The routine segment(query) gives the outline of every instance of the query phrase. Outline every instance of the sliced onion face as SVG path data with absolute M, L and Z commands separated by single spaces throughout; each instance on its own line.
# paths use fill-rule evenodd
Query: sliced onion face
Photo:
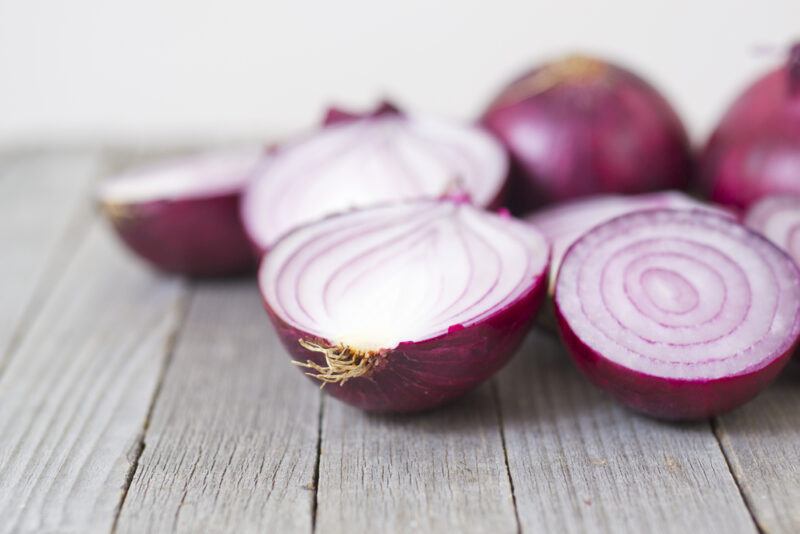
M 576 242 L 564 257 L 556 285 L 555 302 L 561 331 L 579 366 L 595 382 L 633 408 L 655 416 L 674 419 L 702 418 L 736 407 L 758 393 L 781 370 L 800 333 L 800 273 L 792 261 L 774 245 L 729 218 L 698 211 L 658 210 L 629 214 L 597 226 Z
M 292 229 L 332 214 L 391 201 L 438 197 L 455 192 L 466 192 L 477 206 L 491 206 L 500 200 L 507 173 L 507 158 L 502 148 L 490 135 L 475 127 L 424 117 L 402 115 L 396 112 L 384 112 L 361 119 L 338 120 L 313 135 L 279 150 L 275 159 L 258 173 L 246 192 L 242 214 L 249 235 L 259 250 L 268 250 L 277 239 Z
M 745 216 L 745 224 L 765 236 L 788 253 L 796 262 L 800 263 L 800 196 L 794 195 L 778 195 L 766 197 L 752 205 Z
M 554 289 L 556 277 L 561 260 L 570 245 L 591 228 L 621 215 L 643 210 L 664 208 L 681 209 L 702 209 L 721 214 L 728 214 L 724 210 L 698 201 L 683 193 L 674 191 L 636 195 L 601 195 L 562 204 L 535 212 L 525 219 L 536 226 L 550 242 L 552 249 L 550 276 L 550 291 Z
M 258 278 L 266 306 L 288 350 L 297 360 L 314 363 L 312 375 L 321 380 L 341 384 L 329 388 L 334 395 L 360 407 L 373 410 L 406 411 L 429 408 L 464 393 L 495 372 L 510 357 L 524 336 L 540 300 L 549 251 L 543 236 L 523 223 L 482 211 L 467 204 L 449 201 L 416 201 L 363 210 L 329 218 L 294 231 L 278 242 L 263 261 Z M 325 349 L 334 349 L 339 360 L 325 362 Z M 355 368 L 336 366 L 340 359 L 352 360 Z
M 254 267 L 255 257 L 239 217 L 239 204 L 242 191 L 255 169 L 265 156 L 264 150 L 253 148 L 202 154 L 173 160 L 124 173 L 108 180 L 100 186 L 97 197 L 101 207 L 122 239 L 132 251 L 161 270 L 196 276 L 214 276 L 236 274 Z

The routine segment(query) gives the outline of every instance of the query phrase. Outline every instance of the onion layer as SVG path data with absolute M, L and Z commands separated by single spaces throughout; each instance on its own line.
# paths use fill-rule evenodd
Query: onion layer
M 736 407 L 753 397 L 781 371 L 800 335 L 800 272 L 790 258 L 767 240 L 728 218 L 699 211 L 658 210 L 625 215 L 594 228 L 572 245 L 563 260 L 555 292 L 556 313 L 564 339 L 579 367 L 591 380 L 630 407 L 656 417 L 671 419 L 696 419 L 711 416 Z
M 329 125 L 313 135 L 281 148 L 274 159 L 259 172 L 248 189 L 243 203 L 242 216 L 249 235 L 259 250 L 266 251 L 284 234 L 297 227 L 335 213 L 392 201 L 438 197 L 455 192 L 465 192 L 478 206 L 495 206 L 501 201 L 507 174 L 508 161 L 502 147 L 487 133 L 475 127 L 421 116 L 406 116 L 385 105 L 361 120 L 351 114 L 340 112 L 329 113 Z
M 710 138 L 702 158 L 702 184 L 711 199 L 719 203 L 745 208 L 757 199 L 771 194 L 786 193 L 800 194 L 800 42 L 791 49 L 787 64 L 765 75 L 744 91 L 729 108 Z
M 511 153 L 515 168 L 511 178 L 509 196 L 513 212 L 521 214 L 546 204 L 599 193 L 639 193 L 665 189 L 682 189 L 687 185 L 691 169 L 691 156 L 687 135 L 678 117 L 665 99 L 650 85 L 629 71 L 594 58 L 572 56 L 539 67 L 524 75 L 504 89 L 485 112 L 482 122 L 501 139 Z
M 239 217 L 239 204 L 242 190 L 266 152 L 260 149 L 242 149 L 229 151 L 203 154 L 172 160 L 122 174 L 103 183 L 98 192 L 98 202 L 119 235 L 132 251 L 161 270 L 195 276 L 216 276 L 238 274 L 254 268 L 256 259 Z
M 367 410 L 405 412 L 431 408 L 465 393 L 493 374 L 512 356 L 528 329 L 544 293 L 548 248 L 543 236 L 522 222 L 482 211 L 463 202 L 422 200 L 366 209 L 332 217 L 298 229 L 281 239 L 264 259 L 258 276 L 267 311 L 288 351 L 315 379 L 332 386 L 325 390 L 351 404 Z
M 800 195 L 776 195 L 762 198 L 751 206 L 745 217 L 745 224 L 763 235 L 787 252 L 796 262 L 800 264 Z
M 681 192 L 673 191 L 628 196 L 620 195 L 601 195 L 577 200 L 541 210 L 530 215 L 525 219 L 536 226 L 544 235 L 551 245 L 550 292 L 554 289 L 557 273 L 563 256 L 571 244 L 591 228 L 621 215 L 643 210 L 667 208 L 678 209 L 702 209 L 726 215 L 724 210 L 698 201 Z

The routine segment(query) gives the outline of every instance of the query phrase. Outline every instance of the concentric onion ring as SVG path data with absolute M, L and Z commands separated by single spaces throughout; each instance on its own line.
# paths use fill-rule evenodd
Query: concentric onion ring
M 392 201 L 439 197 L 456 192 L 465 192 L 478 206 L 492 206 L 501 199 L 509 164 L 501 145 L 487 133 L 476 127 L 422 116 L 408 116 L 394 112 L 386 112 L 365 118 L 337 122 L 308 137 L 277 150 L 276 157 L 257 173 L 245 196 L 241 213 L 253 243 L 263 251 L 268 250 L 278 238 L 294 228 L 332 214 Z
M 800 334 L 800 273 L 790 258 L 766 240 L 728 218 L 700 211 L 656 210 L 625 215 L 594 228 L 575 243 L 564 257 L 556 286 L 555 301 L 560 327 L 578 363 L 591 379 L 636 409 L 665 418 L 694 418 L 708 416 L 735 407 L 756 394 L 781 369 Z
M 542 297 L 549 249 L 543 237 L 524 223 L 487 212 L 457 201 L 416 201 L 362 210 L 334 217 L 298 229 L 280 240 L 264 259 L 259 274 L 260 286 L 268 311 L 290 353 L 324 383 L 342 384 L 331 388 L 333 394 L 364 409 L 406 411 L 432 407 L 467 391 L 496 371 L 512 355 L 527 329 Z
M 763 235 L 787 252 L 796 262 L 800 262 L 800 195 L 772 195 L 764 198 L 751 206 L 745 217 L 745 224 Z

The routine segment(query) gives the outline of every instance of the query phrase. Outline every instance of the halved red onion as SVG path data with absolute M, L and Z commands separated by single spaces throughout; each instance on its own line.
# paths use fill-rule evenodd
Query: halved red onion
M 263 260 L 259 275 L 260 288 L 270 317 L 289 353 L 336 397 L 364 410 L 403 412 L 428 409 L 462 395 L 493 374 L 513 355 L 529 328 L 544 293 L 548 247 L 543 237 L 526 223 L 480 210 L 464 202 L 421 200 L 354 211 L 301 227 L 280 240 Z
M 131 250 L 161 270 L 195 276 L 214 276 L 238 274 L 255 267 L 256 259 L 239 217 L 240 196 L 252 173 L 265 155 L 265 149 L 249 148 L 208 153 L 179 158 L 123 173 L 101 184 L 97 196 L 103 212 L 107 215 L 116 231 Z
M 392 201 L 438 197 L 458 191 L 467 193 L 476 205 L 495 207 L 501 200 L 507 173 L 507 158 L 501 146 L 487 133 L 474 126 L 421 116 L 403 114 L 384 106 L 375 113 L 362 118 L 339 112 L 329 125 L 308 137 L 282 147 L 272 161 L 257 173 L 246 193 L 242 210 L 243 219 L 250 238 L 259 250 L 266 251 L 284 234 L 297 227 L 335 213 Z
M 524 74 L 503 89 L 484 113 L 482 123 L 500 138 L 511 154 L 514 168 L 509 185 L 509 204 L 513 212 L 521 214 L 547 204 L 600 193 L 632 194 L 668 189 L 683 189 L 688 184 L 692 160 L 688 137 L 678 116 L 662 95 L 648 83 L 630 71 L 601 59 L 579 55 L 572 55 L 540 66 Z
M 570 245 L 591 228 L 599 224 L 624 214 L 642 210 L 666 208 L 681 209 L 703 209 L 723 214 L 729 214 L 725 210 L 699 201 L 683 193 L 675 191 L 653 193 L 636 195 L 602 195 L 576 200 L 532 213 L 526 219 L 540 230 L 551 245 L 550 292 L 552 293 L 561 260 Z
M 595 227 L 573 244 L 563 259 L 555 291 L 556 312 L 562 335 L 580 369 L 596 384 L 633 409 L 665 419 L 697 419 L 712 416 L 741 405 L 762 390 L 782 370 L 800 335 L 800 272 L 792 260 L 772 243 L 731 219 L 700 211 L 658 210 L 628 214 Z
M 753 204 L 747 212 L 745 218 L 745 224 L 763 235 L 787 252 L 796 262 L 800 263 L 800 195 L 775 195 L 765 197 Z

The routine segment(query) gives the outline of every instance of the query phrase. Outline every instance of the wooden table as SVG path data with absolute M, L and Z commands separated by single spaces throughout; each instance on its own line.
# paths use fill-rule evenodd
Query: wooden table
M 695 424 L 664 424 L 630 413 L 590 386 L 574 369 L 555 336 L 535 330 L 512 363 L 493 380 L 458 403 L 426 415 L 388 417 L 365 414 L 323 395 L 291 366 L 263 313 L 253 279 L 197 283 L 158 275 L 126 253 L 91 207 L 90 194 L 98 178 L 146 156 L 110 151 L 9 151 L 0 155 L 0 507 L 0 532 L 144 533 L 149 532 L 371 532 L 627 532 L 732 533 L 800 531 L 800 365 L 793 365 L 777 384 L 752 403 L 730 415 Z

